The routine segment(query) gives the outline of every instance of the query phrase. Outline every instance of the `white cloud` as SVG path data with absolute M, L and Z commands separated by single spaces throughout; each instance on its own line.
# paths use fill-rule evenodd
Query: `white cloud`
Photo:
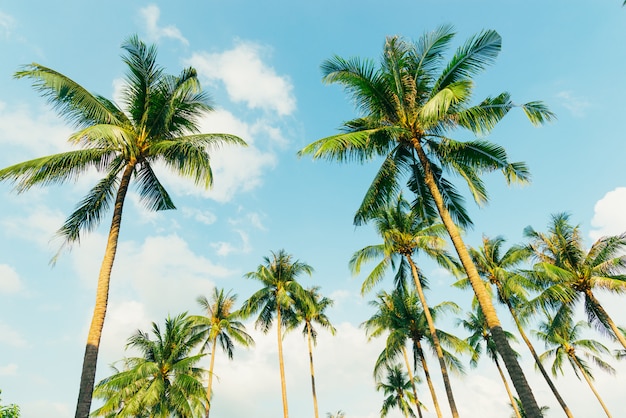
M 37 400 L 39 401 L 34 401 L 20 405 L 21 411 L 21 415 L 25 417 L 35 417 L 58 418 L 66 418 L 72 415 L 71 408 L 68 404 L 44 400 Z
M 3 219 L 2 224 L 4 230 L 7 235 L 12 237 L 25 239 L 36 243 L 40 248 L 47 249 L 57 248 L 55 246 L 59 244 L 56 240 L 51 241 L 55 235 L 56 231 L 61 227 L 65 219 L 64 215 L 57 211 L 45 206 L 39 205 L 35 206 L 30 206 L 30 208 L 22 217 L 7 217 Z
M 209 211 L 192 208 L 188 207 L 184 207 L 182 210 L 182 214 L 187 218 L 191 218 L 200 223 L 207 225 L 211 225 L 216 222 L 217 216 L 213 213 Z
M 195 52 L 189 60 L 189 64 L 196 68 L 200 75 L 209 79 L 222 81 L 225 85 L 230 98 L 236 102 L 245 102 L 251 108 L 277 112 L 281 116 L 289 115 L 296 109 L 296 102 L 293 92 L 293 87 L 288 77 L 277 75 L 274 69 L 266 65 L 261 58 L 268 53 L 268 48 L 255 43 L 241 41 L 233 49 L 219 53 Z
M 244 253 L 249 253 L 251 249 L 249 242 L 249 236 L 245 232 L 240 230 L 234 231 L 238 234 L 241 240 L 241 246 L 236 246 L 228 242 L 222 242 L 210 243 L 211 247 L 215 248 L 218 255 L 222 256 L 226 256 L 235 253 L 241 254 Z
M 0 36 L 7 38 L 10 36 L 15 26 L 15 19 L 11 16 L 7 14 L 0 11 Z
M 28 343 L 20 333 L 12 328 L 7 324 L 0 321 L 0 345 L 7 345 L 13 347 L 20 348 L 27 347 Z
M 556 97 L 560 100 L 562 105 L 571 112 L 573 116 L 578 117 L 583 117 L 586 115 L 586 111 L 591 105 L 587 100 L 574 96 L 571 91 L 562 91 L 557 93 Z
M 5 366 L 0 366 L 0 376 L 14 376 L 17 374 L 18 366 L 17 364 L 11 363 Z
M 18 105 L 9 105 L 0 101 L 0 144 L 4 146 L 10 145 L 20 152 L 3 153 L 0 158 L 0 162 L 4 165 L 17 163 L 25 159 L 30 159 L 46 155 L 71 150 L 71 146 L 67 141 L 72 132 L 70 128 L 64 124 L 60 118 L 47 107 L 42 106 L 36 109 L 35 114 L 28 106 Z M 18 159 L 7 161 L 7 154 Z
M 16 293 L 22 290 L 23 286 L 19 276 L 17 272 L 10 266 L 5 264 L 0 264 L 0 293 Z
M 626 209 L 626 187 L 618 187 L 604 195 L 594 206 L 594 214 L 591 223 L 593 228 L 590 232 L 590 238 L 594 241 L 603 236 L 620 234 L 626 232 L 626 217 L 623 216 Z
M 178 28 L 172 25 L 166 26 L 159 26 L 160 10 L 156 5 L 152 4 L 144 8 L 140 9 L 140 14 L 144 21 L 148 38 L 155 42 L 160 40 L 162 38 L 169 38 L 178 40 L 185 45 L 189 44 L 188 40 L 184 37 Z

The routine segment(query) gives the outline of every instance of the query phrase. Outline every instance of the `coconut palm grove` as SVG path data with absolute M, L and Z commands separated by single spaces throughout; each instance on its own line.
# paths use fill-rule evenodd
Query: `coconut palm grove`
M 620 417 L 626 415 L 626 189 L 624 121 L 626 3 L 614 2 L 381 1 L 347 2 L 239 2 L 143 3 L 114 1 L 100 4 L 33 2 L 0 3 L 0 146 L 0 418 L 129 417 L 141 418 L 360 417 Z

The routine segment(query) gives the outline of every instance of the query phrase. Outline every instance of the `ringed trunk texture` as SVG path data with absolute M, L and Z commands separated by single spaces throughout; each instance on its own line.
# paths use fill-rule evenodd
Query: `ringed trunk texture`
M 514 398 L 505 376 L 497 358 L 497 357 L 493 359 L 497 368 L 506 390 L 508 396 L 517 418 L 522 418 L 522 417 L 518 408 L 517 403 Z
M 438 403 L 438 399 L 430 376 L 429 371 L 427 364 L 421 344 L 419 340 L 416 341 L 414 340 L 416 346 L 421 360 L 422 366 L 427 383 L 433 402 L 436 413 L 438 418 L 442 418 L 442 414 Z
M 94 387 L 99 347 L 107 308 L 111 273 L 116 253 L 122 217 L 123 207 L 134 165 L 128 164 L 124 170 L 116 197 L 112 220 L 104 256 L 98 278 L 95 306 L 89 331 L 85 350 L 77 405 L 75 414 L 75 418 L 88 418 L 90 411 Z
M 457 227 L 445 205 L 437 184 L 429 161 L 418 138 L 414 138 L 413 145 L 424 171 L 424 179 L 436 205 L 442 221 L 445 226 L 466 273 L 484 315 L 497 349 L 503 360 L 526 414 L 530 418 L 541 418 L 542 414 L 521 368 L 512 349 L 509 344 L 503 331 L 490 296 L 486 290 Z
M 615 337 L 626 350 L 626 338 L 613 321 L 592 292 L 591 289 L 588 289 L 584 292 L 586 297 L 590 300 L 604 321 L 606 321 L 611 329 Z
M 517 316 L 513 307 L 508 299 L 505 299 L 507 305 L 520 334 L 523 340 L 528 347 L 533 357 L 536 364 L 557 400 L 568 418 L 574 418 L 570 410 L 558 391 L 552 380 L 543 366 L 540 359 L 531 342 L 528 338 Z
M 591 379 L 589 377 L 575 355 L 570 355 L 570 356 L 578 367 L 587 382 L 589 386 L 601 405 L 606 414 L 608 418 L 612 418 L 610 412 L 592 383 Z
M 310 365 L 311 382 L 312 386 L 312 392 L 314 408 L 314 414 L 315 418 L 319 418 L 318 407 L 316 392 L 314 372 L 313 353 L 312 348 L 312 344 L 311 327 L 309 323 L 307 323 L 307 329 L 308 345 Z
M 437 355 L 448 400 L 453 418 L 457 418 L 459 417 L 450 383 L 449 377 L 443 354 L 433 321 L 419 278 L 417 268 L 410 255 L 405 255 L 405 257 L 411 266 L 412 274 L 418 294 L 428 325 L 434 347 Z
M 212 386 L 212 382 L 215 356 L 217 340 L 217 334 L 213 341 L 211 355 L 210 367 L 209 372 L 207 388 L 207 403 L 205 411 L 206 415 L 206 418 L 209 418 L 210 410 L 211 398 Z
M 277 339 L 278 347 L 279 365 L 281 381 L 281 389 L 283 408 L 283 412 L 284 418 L 288 418 L 288 409 L 286 387 L 284 365 L 283 354 L 282 341 L 281 320 L 282 322 L 280 306 L 278 306 L 277 311 Z
M 418 414 L 419 418 L 422 418 L 422 413 L 418 396 L 412 369 L 405 346 L 403 346 L 402 349 L 403 355 L 409 376 L 414 397 L 414 401 Z

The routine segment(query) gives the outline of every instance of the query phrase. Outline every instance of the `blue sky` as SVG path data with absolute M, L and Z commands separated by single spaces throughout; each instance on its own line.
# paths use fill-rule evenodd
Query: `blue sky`
M 145 213 L 132 192 L 125 210 L 99 364 L 98 379 L 110 374 L 109 364 L 123 357 L 125 341 L 135 330 L 183 311 L 199 313 L 195 299 L 215 286 L 234 290 L 242 301 L 256 290 L 256 283 L 241 278 L 271 252 L 282 248 L 315 268 L 315 274 L 302 284 L 317 285 L 337 302 L 328 313 L 339 330 L 336 338 L 322 333 L 315 353 L 320 412 L 344 410 L 350 418 L 377 417 L 383 396 L 375 391 L 371 371 L 382 342 L 367 343 L 359 324 L 373 313 L 367 303 L 375 295 L 359 296 L 361 277 L 353 278 L 346 264 L 354 251 L 379 240 L 367 227 L 354 228 L 351 217 L 378 166 L 339 165 L 296 158 L 296 152 L 311 141 L 335 133 L 341 122 L 355 116 L 353 106 L 338 86 L 322 85 L 319 64 L 334 54 L 378 58 L 386 35 L 414 38 L 444 23 L 456 27 L 455 47 L 482 29 L 496 29 L 503 37 L 503 48 L 497 63 L 476 79 L 476 99 L 508 90 L 515 101 L 544 100 L 559 118 L 553 123 L 536 129 L 514 110 L 488 138 L 505 146 L 512 160 L 528 162 L 534 182 L 526 187 L 507 187 L 499 174 L 487 177 L 491 201 L 484 209 L 468 203 L 476 227 L 466 233 L 469 245 L 478 245 L 481 235 L 503 235 L 512 243 L 519 242 L 527 224 L 543 231 L 551 214 L 567 210 L 591 243 L 598 236 L 626 231 L 626 188 L 624 123 L 626 11 L 618 1 L 501 1 L 405 0 L 346 2 L 230 1 L 143 2 L 114 0 L 95 4 L 80 2 L 0 1 L 0 167 L 68 148 L 65 140 L 71 131 L 25 81 L 11 78 L 20 65 L 36 62 L 68 75 L 93 92 L 114 98 L 124 74 L 120 45 L 132 33 L 159 47 L 159 62 L 172 74 L 192 64 L 216 103 L 216 110 L 203 121 L 203 131 L 236 133 L 249 143 L 248 149 L 224 149 L 214 154 L 215 188 L 207 193 L 161 170 L 159 174 L 174 197 L 178 211 Z M 72 416 L 108 220 L 51 268 L 48 263 L 59 244 L 50 239 L 97 177 L 96 173 L 75 183 L 16 195 L 7 184 L 0 184 L 0 384 L 4 402 L 20 404 L 25 418 Z M 213 411 L 216 417 L 279 416 L 281 406 L 274 335 L 255 334 L 257 345 L 253 350 L 238 349 L 231 363 L 218 354 Z M 493 365 L 486 363 L 452 382 L 461 416 L 502 417 L 510 413 Z M 305 341 L 297 331 L 285 338 L 288 393 L 292 417 L 312 416 Z M 568 370 L 558 381 L 575 416 L 598 416 L 601 412 L 589 389 Z M 598 389 L 615 416 L 625 412 L 622 399 L 626 368 L 619 364 L 617 376 L 595 374 Z M 452 278 L 425 262 L 424 269 L 431 281 L 430 303 L 453 299 L 467 309 L 471 296 L 449 288 Z M 551 406 L 550 416 L 559 416 L 559 408 L 531 364 L 525 348 L 520 346 L 523 365 L 540 404 Z M 624 325 L 624 303 L 600 293 L 611 315 Z M 447 330 L 454 331 L 454 318 L 447 319 Z M 428 406 L 426 386 L 420 386 Z

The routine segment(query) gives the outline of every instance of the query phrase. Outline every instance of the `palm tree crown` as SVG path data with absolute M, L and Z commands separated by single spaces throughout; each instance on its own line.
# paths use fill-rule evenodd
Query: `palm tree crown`
M 128 346 L 140 351 L 143 356 L 124 359 L 126 369 L 100 381 L 93 392 L 95 397 L 105 400 L 105 404 L 91 415 L 98 417 L 151 417 L 168 418 L 172 416 L 189 418 L 198 417 L 203 412 L 208 401 L 202 381 L 207 371 L 195 366 L 205 354 L 190 355 L 191 351 L 202 341 L 202 335 L 195 333 L 193 323 L 184 313 L 173 318 L 166 318 L 164 331 L 154 322 L 152 328 L 153 338 L 140 330 L 128 340 Z

